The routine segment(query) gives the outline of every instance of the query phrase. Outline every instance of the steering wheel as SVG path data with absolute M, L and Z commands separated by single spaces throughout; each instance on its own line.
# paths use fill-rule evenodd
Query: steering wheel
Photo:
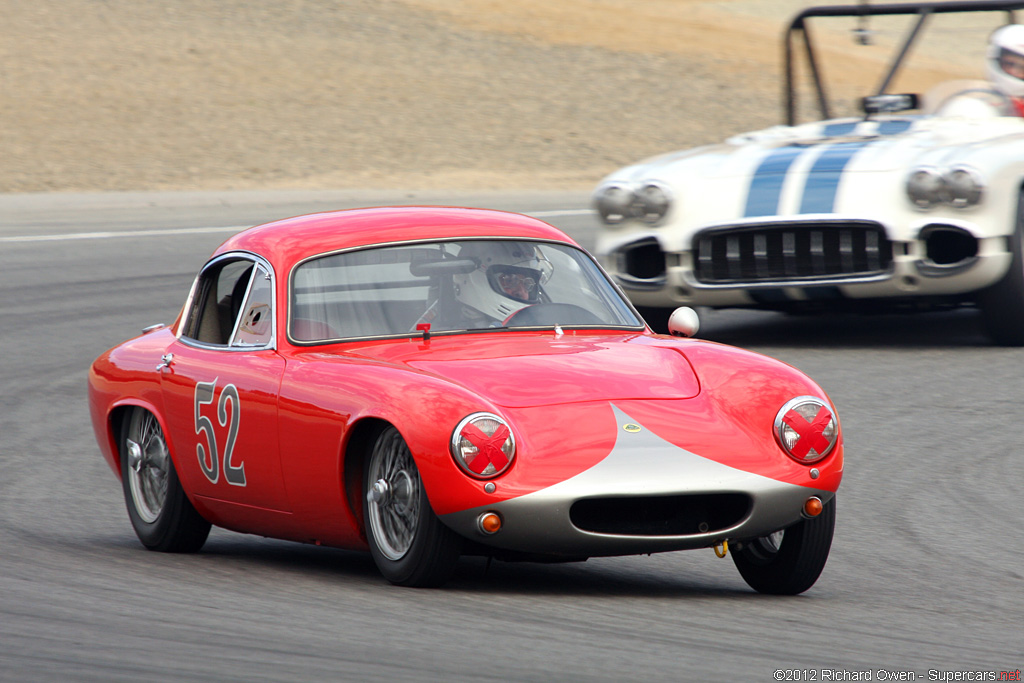
M 563 325 L 598 325 L 604 322 L 594 314 L 584 308 L 573 304 L 555 303 L 540 303 L 520 309 L 505 321 L 505 326 L 540 326 Z

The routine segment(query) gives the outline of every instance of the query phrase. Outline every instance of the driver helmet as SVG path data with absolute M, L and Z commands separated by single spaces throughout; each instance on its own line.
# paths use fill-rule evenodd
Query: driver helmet
M 1010 24 L 1002 27 L 993 32 L 990 37 L 986 58 L 986 68 L 988 77 L 998 90 L 1009 97 L 1018 98 L 1024 97 L 1024 24 Z
M 541 287 L 551 274 L 552 266 L 536 245 L 521 242 L 480 240 L 466 243 L 459 254 L 459 259 L 473 259 L 479 266 L 468 274 L 457 275 L 454 279 L 456 298 L 466 307 L 489 318 L 503 322 L 519 310 L 539 302 Z

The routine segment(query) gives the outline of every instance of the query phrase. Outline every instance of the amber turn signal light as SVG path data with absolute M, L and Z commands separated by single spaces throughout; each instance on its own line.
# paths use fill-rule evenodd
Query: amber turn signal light
M 478 527 L 480 531 L 487 535 L 492 535 L 496 533 L 501 529 L 502 523 L 501 517 L 496 512 L 485 512 L 478 517 Z
M 812 495 L 804 504 L 803 508 L 804 514 L 810 517 L 816 517 L 823 511 L 823 502 L 817 497 Z

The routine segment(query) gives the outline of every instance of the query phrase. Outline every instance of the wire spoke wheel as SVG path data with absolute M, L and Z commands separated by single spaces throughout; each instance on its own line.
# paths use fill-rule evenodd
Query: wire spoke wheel
M 203 546 L 208 536 L 211 526 L 192 506 L 179 480 L 163 430 L 154 414 L 142 408 L 134 408 L 122 423 L 121 440 L 121 470 L 123 491 L 130 520 L 137 536 L 147 549 L 168 552 L 196 552 Z
M 422 486 L 417 469 L 407 446 L 397 431 L 388 432 L 378 441 L 371 458 L 369 479 L 380 495 L 368 503 L 368 518 L 372 532 L 382 554 L 389 560 L 399 560 L 408 553 L 418 529 L 420 500 L 422 493 Z
M 785 534 L 785 530 L 780 530 L 767 536 L 755 539 L 747 544 L 747 549 L 752 559 L 762 564 L 766 564 L 775 558 L 781 547 Z
M 393 426 L 387 426 L 379 433 L 364 469 L 364 488 L 363 507 L 368 544 L 375 563 L 385 578 L 396 585 L 422 587 L 442 585 L 452 575 L 461 551 L 462 539 L 439 520 L 431 507 L 415 461 L 405 440 Z
M 157 421 L 151 413 L 137 410 L 133 415 L 128 432 L 128 484 L 139 516 L 147 523 L 154 523 L 163 510 L 167 499 L 168 483 L 168 465 L 169 459 L 165 439 Z

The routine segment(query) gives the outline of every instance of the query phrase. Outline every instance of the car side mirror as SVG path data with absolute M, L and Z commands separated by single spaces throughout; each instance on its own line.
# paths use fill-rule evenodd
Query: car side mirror
M 667 327 L 670 334 L 674 336 L 683 337 L 692 337 L 696 335 L 700 326 L 699 318 L 695 310 L 689 307 L 679 307 L 673 311 L 669 318 Z

